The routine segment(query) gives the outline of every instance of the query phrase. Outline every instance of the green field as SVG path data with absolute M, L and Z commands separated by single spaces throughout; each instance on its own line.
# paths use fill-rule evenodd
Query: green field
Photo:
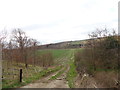
M 51 49 L 47 50 L 40 50 L 39 49 L 38 54 L 43 54 L 47 52 L 51 52 L 53 55 L 54 59 L 60 58 L 65 56 L 70 53 L 71 50 L 67 49 Z

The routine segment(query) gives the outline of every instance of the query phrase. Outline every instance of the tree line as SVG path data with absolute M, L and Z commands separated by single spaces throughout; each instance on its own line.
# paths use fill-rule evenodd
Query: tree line
M 9 40 L 7 38 L 7 34 L 6 32 L 2 32 L 2 34 L 0 34 L 0 43 L 2 46 L 2 58 L 3 60 L 7 60 L 11 62 L 24 63 L 24 64 L 27 69 L 29 63 L 30 64 L 31 64 L 35 66 L 35 65 L 39 65 L 44 67 L 51 66 L 53 63 L 53 57 L 52 53 L 49 52 L 42 55 L 39 55 L 37 51 L 38 51 L 38 48 L 39 42 L 35 39 L 28 37 L 24 31 L 18 28 L 19 29 L 15 29 L 11 32 L 11 36 Z M 46 58 L 44 58 L 44 56 L 48 56 L 47 61 Z

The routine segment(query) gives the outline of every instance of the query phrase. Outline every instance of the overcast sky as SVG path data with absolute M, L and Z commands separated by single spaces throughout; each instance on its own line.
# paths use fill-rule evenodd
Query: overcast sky
M 120 0 L 0 0 L 0 31 L 4 29 L 5 29 L 9 32 L 10 31 L 14 28 L 20 28 L 26 32 L 28 36 L 29 36 L 36 39 L 42 43 L 42 44 L 59 42 L 62 41 L 80 40 L 88 38 L 88 33 L 95 30 L 97 28 L 102 28 L 106 27 L 110 29 L 114 28 L 115 29 L 117 30 L 118 26 L 117 21 L 118 23 L 118 1 Z

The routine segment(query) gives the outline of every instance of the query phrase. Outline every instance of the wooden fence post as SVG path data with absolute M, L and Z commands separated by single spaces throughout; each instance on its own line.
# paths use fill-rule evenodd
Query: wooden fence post
M 20 69 L 20 82 L 22 82 L 22 69 Z

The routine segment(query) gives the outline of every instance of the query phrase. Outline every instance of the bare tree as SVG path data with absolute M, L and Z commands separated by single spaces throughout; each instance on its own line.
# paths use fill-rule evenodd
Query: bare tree
M 7 47 L 6 46 L 6 41 L 5 40 L 7 36 L 7 32 L 8 31 L 4 30 L 0 32 L 0 44 L 2 51 L 2 60 L 3 58 L 4 53 L 3 48 Z
M 2 45 L 2 41 L 3 43 L 6 38 L 7 36 L 7 31 L 4 30 L 0 32 L 0 42 Z
M 29 47 L 30 39 L 26 36 L 25 32 L 18 28 L 19 29 L 14 29 L 12 32 L 12 39 L 11 39 L 13 43 L 17 44 L 16 45 L 16 49 L 20 50 L 19 51 L 21 61 L 24 61 L 25 63 L 25 67 L 27 68 L 28 67 L 27 60 L 27 47 Z

